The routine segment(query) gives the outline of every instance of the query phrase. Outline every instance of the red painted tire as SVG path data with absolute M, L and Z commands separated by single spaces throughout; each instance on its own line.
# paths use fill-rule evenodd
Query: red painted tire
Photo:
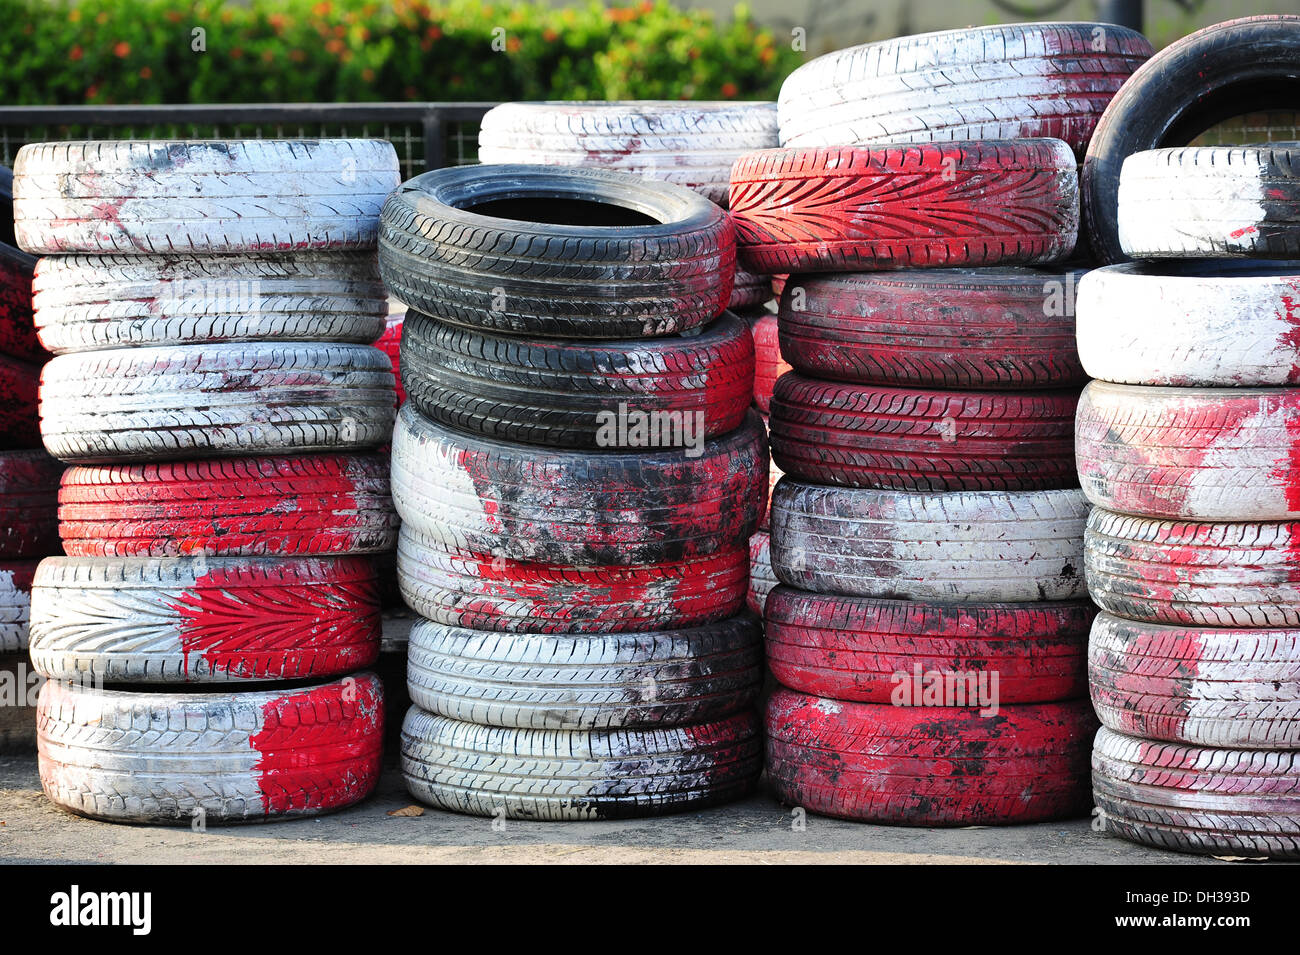
M 892 825 L 941 826 L 1021 824 L 1087 815 L 1090 803 L 1088 781 L 1089 754 L 1096 721 L 1086 700 L 1003 707 L 997 715 L 980 716 L 977 708 L 892 706 L 836 701 L 780 689 L 770 698 L 767 709 L 768 775 L 781 801 L 824 815 Z
M 38 402 L 40 378 L 40 366 L 0 354 L 0 448 L 38 448 L 42 446 L 39 424 Z
M 1042 703 L 1073 699 L 1087 693 L 1084 656 L 1094 609 L 1087 601 L 955 604 L 829 596 L 779 585 L 768 597 L 765 618 L 769 665 L 775 679 L 789 689 L 838 700 L 888 704 L 904 679 L 911 682 L 918 666 L 922 675 L 938 671 L 963 680 L 985 674 L 1000 704 Z
M 749 538 L 750 569 L 747 599 L 747 607 L 760 618 L 764 615 L 764 606 L 769 594 L 778 582 L 772 570 L 770 551 L 770 536 L 767 532 L 759 531 Z
M 417 614 L 439 623 L 479 630 L 546 633 L 613 633 L 682 628 L 723 620 L 742 611 L 746 602 L 749 563 L 747 546 L 742 545 L 702 558 L 642 565 L 578 567 L 517 561 L 499 557 L 451 552 L 403 525 L 398 546 L 398 578 L 404 600 Z
M 750 322 L 755 348 L 755 374 L 753 392 L 753 402 L 765 415 L 770 413 L 772 395 L 777 381 L 782 375 L 791 370 L 791 366 L 783 359 L 778 339 L 778 317 L 766 310 Z
M 814 484 L 905 490 L 956 491 L 1057 489 L 1077 484 L 1073 452 L 1074 415 L 1077 398 L 1073 392 L 950 392 L 825 382 L 790 373 L 778 381 L 771 409 L 771 450 L 774 461 L 788 475 Z
M 1061 140 L 1040 139 L 868 147 L 835 147 L 757 151 L 741 157 L 733 167 L 730 198 L 740 264 L 750 272 L 779 273 L 1049 263 L 1064 260 L 1074 248 L 1078 226 L 1078 186 L 1075 156 Z
M 37 558 L 56 553 L 60 551 L 57 520 L 57 497 L 62 465 L 43 451 L 38 450 L 0 451 L 0 559 Z
M 36 258 L 9 245 L 0 243 L 0 353 L 35 363 L 44 362 L 51 357 L 40 344 L 34 325 L 33 282 Z
M 26 650 L 29 638 L 30 595 L 34 574 L 39 561 L 33 560 L 0 560 L 0 654 L 18 653 Z
M 1075 347 L 1074 291 L 1081 272 L 1055 272 L 1016 268 L 993 268 L 801 276 L 782 293 L 779 310 L 780 350 L 794 369 L 806 375 L 834 381 L 938 388 L 1003 389 L 1054 388 L 1085 384 L 1087 378 Z
M 406 310 L 404 306 L 397 311 L 390 311 L 387 317 L 385 331 L 373 344 L 386 354 L 392 364 L 393 373 L 396 380 L 396 402 L 399 407 L 407 399 L 400 372 L 400 346 Z
M 295 457 L 254 457 L 153 464 L 71 467 L 65 472 L 59 494 L 59 529 L 65 553 L 74 557 L 276 556 L 378 553 L 395 547 L 398 521 L 390 496 L 387 460 L 377 455 L 306 455 Z

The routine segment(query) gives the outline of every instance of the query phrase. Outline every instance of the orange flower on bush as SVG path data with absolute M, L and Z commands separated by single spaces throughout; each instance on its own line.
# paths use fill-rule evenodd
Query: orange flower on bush
M 152 76 L 151 67 L 145 66 L 140 69 L 138 74 L 141 79 L 149 80 Z
M 328 16 L 331 11 L 331 3 L 322 1 L 317 3 L 313 6 L 313 13 L 318 16 L 323 17 Z
M 553 43 L 559 38 L 559 34 L 553 29 L 548 27 L 543 30 L 542 36 L 545 42 L 549 43 Z
M 125 41 L 120 41 L 113 46 L 113 54 L 119 58 L 125 58 L 130 54 L 131 46 Z
M 73 61 L 80 61 L 83 57 L 84 53 L 80 45 L 74 45 L 69 53 L 69 58 Z
M 517 52 L 522 46 L 521 40 L 517 37 L 512 36 L 507 39 L 507 51 L 512 53 Z
M 304 51 L 300 49 L 293 49 L 288 53 L 290 60 L 296 63 L 303 63 L 306 59 L 306 55 Z
M 376 75 L 374 70 L 368 67 L 362 70 L 361 76 L 364 82 L 369 83 L 373 83 Z
M 336 37 L 329 40 L 325 45 L 326 51 L 332 54 L 339 55 L 344 49 L 344 42 Z
M 722 84 L 720 89 L 721 95 L 725 98 L 731 98 L 736 96 L 738 92 L 738 89 L 734 83 L 726 82 Z

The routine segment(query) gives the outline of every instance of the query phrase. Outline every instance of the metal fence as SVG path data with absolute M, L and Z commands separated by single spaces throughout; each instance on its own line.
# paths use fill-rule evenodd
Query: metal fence
M 482 116 L 494 103 L 392 103 L 225 105 L 69 106 L 0 107 L 0 165 L 12 166 L 15 152 L 29 142 L 99 139 L 380 138 L 392 141 L 398 155 L 403 180 L 430 169 L 477 162 L 477 132 Z

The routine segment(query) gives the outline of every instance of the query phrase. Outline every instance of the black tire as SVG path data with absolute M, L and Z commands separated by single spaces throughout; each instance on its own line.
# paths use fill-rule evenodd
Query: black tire
M 1125 261 L 1118 230 L 1118 193 L 1122 163 L 1132 153 L 1164 147 L 1181 146 L 1222 120 L 1248 112 L 1276 109 L 1293 111 L 1300 100 L 1300 15 L 1274 15 L 1243 18 L 1213 25 L 1175 42 L 1138 68 L 1110 102 L 1094 132 L 1083 164 L 1081 196 L 1085 232 L 1094 254 L 1103 264 Z
M 400 358 L 402 383 L 414 407 L 435 422 L 490 438 L 550 447 L 592 449 L 600 446 L 602 414 L 616 413 L 622 404 L 633 414 L 703 414 L 704 437 L 715 437 L 740 427 L 750 403 L 755 361 L 753 339 L 744 323 L 728 312 L 698 335 L 666 337 L 635 342 L 601 342 L 541 341 L 492 335 L 446 323 L 412 310 L 404 322 Z
M 564 338 L 632 338 L 672 334 L 707 323 L 722 312 L 731 297 L 735 265 L 734 230 L 724 210 L 686 188 L 602 170 L 507 164 L 445 168 L 421 175 L 401 185 L 387 200 L 381 213 L 379 262 L 382 276 L 393 295 L 416 310 L 451 323 L 483 330 Z
M 16 246 L 16 241 L 14 229 L 13 191 L 13 173 L 9 167 L 0 166 L 0 242 L 12 246 Z

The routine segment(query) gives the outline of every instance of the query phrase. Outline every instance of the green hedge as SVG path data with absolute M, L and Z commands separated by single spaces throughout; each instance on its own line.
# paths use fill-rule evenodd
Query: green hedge
M 757 26 L 746 7 L 737 5 L 733 19 L 719 23 L 710 13 L 678 10 L 665 0 L 647 0 L 635 6 L 558 8 L 509 0 L 453 0 L 435 5 L 407 0 L 250 0 L 246 3 L 167 0 L 0 0 L 0 14 L 7 25 L 0 37 L 0 102 L 8 104 L 167 103 L 654 98 L 774 98 L 783 77 L 803 59 L 785 39 Z M 194 52 L 194 27 L 205 30 L 206 52 Z

